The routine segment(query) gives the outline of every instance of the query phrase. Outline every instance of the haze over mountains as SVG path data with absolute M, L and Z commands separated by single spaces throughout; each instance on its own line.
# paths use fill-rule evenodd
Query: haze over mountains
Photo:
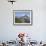
M 16 15 L 15 20 L 17 20 L 18 21 L 18 18 L 21 22 L 20 23 L 30 23 L 30 16 L 26 15 L 20 17 L 18 17 Z M 16 23 L 17 23 L 17 22 Z M 18 22 L 19 23 L 19 22 Z

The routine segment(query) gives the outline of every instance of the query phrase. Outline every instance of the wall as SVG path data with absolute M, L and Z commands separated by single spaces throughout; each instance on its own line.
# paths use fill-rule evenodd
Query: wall
M 20 32 L 24 32 L 30 34 L 31 36 L 30 37 L 34 40 L 41 41 L 41 40 L 45 41 L 46 39 L 46 1 L 44 0 L 26 0 L 28 1 L 24 0 L 17 0 L 16 3 L 13 4 L 13 5 L 9 2 L 6 0 L 0 0 L 0 41 L 5 40 L 12 40 L 10 39 L 15 40 L 15 38 L 16 38 L 18 33 Z M 30 9 L 31 10 L 32 8 L 33 12 L 33 25 L 31 26 L 19 26 L 13 25 L 13 10 L 17 10 L 18 8 L 18 10 L 25 9 L 23 10 L 27 9 L 26 10 Z

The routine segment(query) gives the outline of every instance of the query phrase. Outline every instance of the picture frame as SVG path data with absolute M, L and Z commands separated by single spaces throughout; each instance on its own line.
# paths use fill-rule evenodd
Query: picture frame
M 13 10 L 13 24 L 16 25 L 32 25 L 33 23 L 33 14 L 32 10 Z

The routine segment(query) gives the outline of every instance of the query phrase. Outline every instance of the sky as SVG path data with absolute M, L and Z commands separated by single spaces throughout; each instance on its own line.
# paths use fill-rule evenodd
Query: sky
M 28 16 L 30 16 L 30 12 L 17 12 L 15 13 L 17 17 L 20 17 L 25 15 L 26 14 Z

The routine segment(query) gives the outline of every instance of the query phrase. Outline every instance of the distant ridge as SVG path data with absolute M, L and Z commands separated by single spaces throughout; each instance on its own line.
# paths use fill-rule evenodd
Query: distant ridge
M 15 17 L 22 21 L 22 23 L 30 23 L 30 17 L 27 15 L 23 15 L 25 16 L 17 17 L 17 16 Z

